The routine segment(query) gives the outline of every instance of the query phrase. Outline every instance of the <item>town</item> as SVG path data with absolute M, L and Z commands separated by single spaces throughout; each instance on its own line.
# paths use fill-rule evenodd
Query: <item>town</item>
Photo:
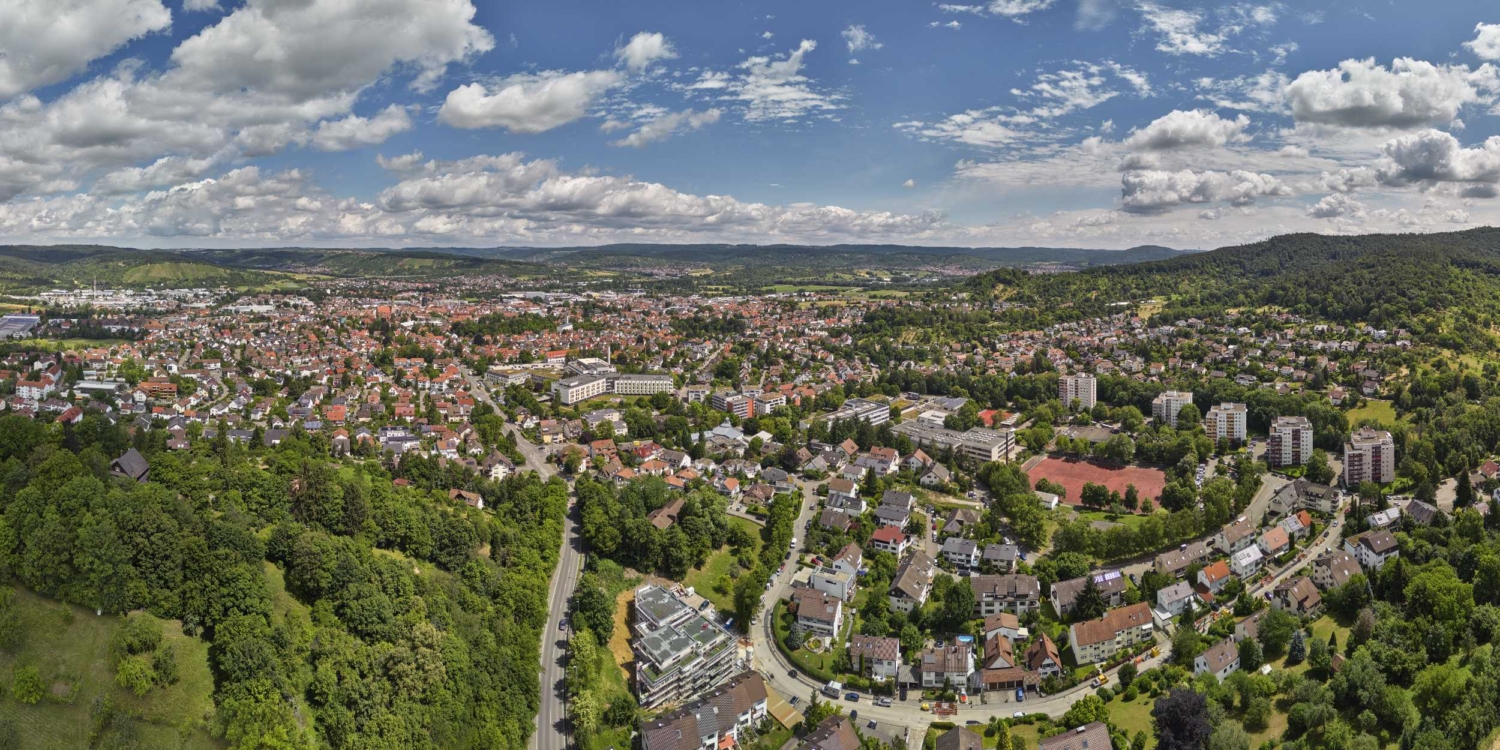
M 1430 554 L 1424 531 L 1493 529 L 1500 463 L 1478 461 L 1447 481 L 1428 475 L 1390 411 L 1412 395 L 1399 380 L 1422 350 L 1407 331 L 1344 327 L 1271 311 L 1165 321 L 1135 311 L 955 341 L 888 335 L 894 321 L 982 310 L 963 295 L 849 299 L 823 291 L 722 297 L 625 291 L 503 290 L 455 298 L 433 283 L 366 281 L 315 295 L 204 290 L 152 296 L 105 291 L 43 295 L 3 320 L 4 419 L 51 425 L 65 443 L 110 424 L 129 434 L 129 444 L 102 458 L 119 482 L 164 482 L 189 498 L 192 457 L 235 451 L 270 469 L 293 447 L 476 517 L 498 512 L 506 481 L 530 473 L 566 482 L 569 516 L 548 600 L 539 719 L 543 735 L 561 725 L 579 748 L 798 747 L 846 750 L 862 737 L 895 746 L 964 750 L 1146 750 L 1184 684 L 1227 700 L 1249 737 L 1270 740 L 1289 720 L 1270 700 L 1284 679 L 1326 681 L 1373 659 L 1378 593 L 1430 575 L 1396 560 Z M 1426 626 L 1469 632 L 1469 620 L 1432 611 Z M 233 498 L 197 498 L 238 513 L 250 499 Z M 1473 590 L 1467 608 L 1500 592 Z M 1373 730 L 1401 718 L 1372 715 Z

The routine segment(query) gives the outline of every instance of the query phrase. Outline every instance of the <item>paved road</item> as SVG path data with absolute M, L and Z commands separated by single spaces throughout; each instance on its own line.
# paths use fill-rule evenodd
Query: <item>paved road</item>
M 560 627 L 584 563 L 582 544 L 577 532 L 576 506 L 570 497 L 559 561 L 550 581 L 548 600 L 549 613 L 541 644 L 541 703 L 537 718 L 536 729 L 529 744 L 530 750 L 566 750 L 572 741 L 567 726 L 564 681 L 568 632 Z M 555 466 L 547 461 L 542 449 L 532 443 L 513 427 L 508 431 L 525 460 L 524 468 L 536 471 L 544 481 L 558 474 Z M 495 407 L 488 390 L 474 374 L 465 370 L 464 374 L 475 397 Z

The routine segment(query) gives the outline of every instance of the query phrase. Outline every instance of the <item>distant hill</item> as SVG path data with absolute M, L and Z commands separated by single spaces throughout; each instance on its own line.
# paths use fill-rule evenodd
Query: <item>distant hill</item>
M 830 245 L 826 246 L 718 244 L 613 244 L 599 246 L 542 248 L 450 249 L 449 252 L 549 263 L 640 259 L 707 264 L 787 265 L 796 266 L 853 260 L 871 265 L 912 266 L 975 259 L 991 266 L 1054 264 L 1076 267 L 1133 263 L 1177 257 L 1185 252 L 1159 246 L 1140 246 L 1126 250 L 1106 250 L 1037 247 L 991 248 L 891 245 Z
M 1453 329 L 1476 325 L 1487 328 L 1500 321 L 1500 228 L 1482 228 L 1452 233 L 1337 236 L 1314 234 L 1283 235 L 1256 243 L 1107 269 L 1089 269 L 1073 274 L 1025 276 L 1004 269 L 974 276 L 960 283 L 960 287 L 982 297 L 998 296 L 1054 305 L 1063 300 L 1080 308 L 1100 309 L 1111 303 L 1161 297 L 1167 303 L 1163 316 L 1186 315 L 1202 310 L 1270 305 L 1347 322 L 1366 322 L 1376 325 L 1411 325 L 1418 316 L 1445 317 L 1437 322 Z

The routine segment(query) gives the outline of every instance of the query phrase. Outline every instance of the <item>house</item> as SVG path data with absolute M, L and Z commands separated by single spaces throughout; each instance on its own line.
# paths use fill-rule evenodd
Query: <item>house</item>
M 1007 638 L 1014 641 L 1022 637 L 1023 630 L 1016 615 L 1006 612 L 1001 612 L 989 616 L 984 619 L 984 625 L 983 634 L 986 640 L 997 635 Z
M 971 680 L 975 673 L 975 662 L 972 647 L 967 643 L 956 641 L 946 644 L 941 644 L 923 651 L 919 655 L 915 668 L 918 673 L 922 688 L 939 689 L 950 686 L 955 690 L 965 689 L 971 686 Z
M 980 517 L 978 511 L 968 508 L 957 508 L 950 511 L 944 522 L 942 533 L 947 536 L 962 536 L 971 528 L 979 523 Z
M 1447 517 L 1445 513 L 1436 507 L 1423 501 L 1414 499 L 1407 503 L 1403 510 L 1404 514 L 1417 524 L 1423 526 L 1431 526 L 1437 516 Z
M 1399 555 L 1399 549 L 1396 540 L 1389 532 L 1371 530 L 1344 539 L 1344 550 L 1354 556 L 1365 570 L 1379 570 L 1388 559 Z
M 1287 531 L 1278 525 L 1269 529 L 1263 533 L 1257 543 L 1263 554 L 1268 557 L 1278 557 L 1291 549 L 1291 541 Z
M 910 519 L 910 509 L 899 506 L 882 504 L 875 511 L 875 517 L 878 524 L 883 527 L 905 528 Z
M 809 577 L 809 585 L 814 589 L 846 602 L 852 600 L 856 590 L 856 583 L 855 574 L 847 571 L 841 571 L 833 567 L 823 566 L 812 572 Z
M 1113 750 L 1112 743 L 1107 726 L 1100 722 L 1094 722 L 1063 733 L 1040 740 L 1038 750 Z
M 847 573 L 851 576 L 857 576 L 863 561 L 861 548 L 855 543 L 850 542 L 829 562 L 829 566 L 841 572 Z
M 852 663 L 858 672 L 877 681 L 896 678 L 901 661 L 900 641 L 896 638 L 855 634 L 850 637 L 848 651 Z
M 981 575 L 971 579 L 976 601 L 976 616 L 987 616 L 1003 611 L 1007 611 L 1020 616 L 1038 608 L 1040 603 L 1040 585 L 1036 577 L 1023 574 L 1004 574 L 1000 575 Z
M 843 599 L 812 588 L 794 589 L 791 597 L 798 624 L 808 631 L 825 636 L 833 636 L 839 632 L 843 618 Z
M 992 543 L 985 546 L 981 556 L 981 564 L 991 569 L 1001 572 L 1011 572 L 1015 569 L 1020 552 L 1017 546 L 1009 544 Z
M 1157 598 L 1158 611 L 1164 612 L 1172 616 L 1180 615 L 1192 601 L 1196 595 L 1191 585 L 1185 581 L 1179 581 L 1169 586 L 1158 589 Z
M 835 477 L 827 482 L 829 504 L 858 501 L 860 508 L 859 512 L 863 512 L 863 502 L 859 497 L 857 487 L 853 482 L 839 477 Z
M 1028 647 L 1025 657 L 1025 662 L 1029 670 L 1036 672 L 1042 678 L 1061 675 L 1063 667 L 1058 649 L 1048 635 L 1043 633 Z
M 899 566 L 888 592 L 888 602 L 892 610 L 907 613 L 924 604 L 930 594 L 935 565 L 925 551 L 918 549 Z
M 1355 556 L 1346 550 L 1330 550 L 1316 557 L 1312 564 L 1312 580 L 1317 587 L 1325 591 L 1345 584 L 1353 575 L 1363 573 Z
M 1017 665 L 1011 640 L 997 633 L 985 639 L 984 658 L 982 663 L 984 669 L 1011 669 Z
M 698 750 L 729 747 L 737 743 L 740 732 L 760 724 L 767 716 L 768 695 L 763 678 L 757 672 L 745 671 L 731 678 L 690 704 L 641 723 L 640 730 L 643 750 Z
M 954 727 L 938 737 L 935 743 L 935 750 L 983 750 L 983 741 L 981 736 L 975 732 L 963 727 Z
M 1212 673 L 1221 681 L 1226 679 L 1232 673 L 1238 670 L 1240 666 L 1237 643 L 1233 638 L 1225 638 L 1198 655 L 1194 661 L 1194 674 Z
M 1150 608 L 1146 603 L 1142 602 L 1108 612 L 1099 619 L 1076 623 L 1070 626 L 1070 644 L 1073 649 L 1076 663 L 1080 665 L 1106 661 L 1122 649 L 1152 640 L 1154 624 Z
M 134 448 L 132 448 L 110 463 L 110 469 L 111 475 L 128 479 L 140 483 L 148 482 L 150 469 L 149 462 Z
M 646 515 L 646 519 L 657 529 L 664 530 L 676 523 L 684 503 L 684 498 L 675 498 L 665 505 L 650 512 Z
M 1215 546 L 1222 554 L 1232 555 L 1255 543 L 1254 533 L 1256 526 L 1246 517 L 1242 516 L 1224 527 L 1214 538 Z
M 1272 602 L 1275 608 L 1301 616 L 1315 617 L 1322 612 L 1322 599 L 1318 589 L 1312 580 L 1306 576 L 1296 576 L 1277 585 L 1274 590 Z
M 1235 625 L 1234 640 L 1238 642 L 1248 638 L 1254 639 L 1258 637 L 1258 625 L 1260 621 L 1265 615 L 1268 610 L 1259 610 Z
M 941 487 L 953 483 L 953 477 L 951 471 L 941 463 L 933 463 L 919 478 L 918 483 L 922 486 L 928 488 L 934 488 Z
M 1112 608 L 1120 605 L 1127 588 L 1127 583 L 1123 574 L 1116 570 L 1090 574 L 1079 578 L 1057 582 L 1052 585 L 1049 598 L 1060 617 L 1067 617 L 1071 615 L 1076 605 L 1076 599 L 1091 578 L 1094 582 L 1105 602 L 1107 608 Z
M 1230 568 L 1240 579 L 1247 579 L 1259 571 L 1264 564 L 1266 559 L 1259 547 L 1249 546 L 1233 554 L 1230 561 Z
M 955 537 L 948 537 L 942 546 L 941 551 L 943 558 L 957 567 L 964 570 L 977 567 L 979 560 L 979 548 L 974 540 Z
M 1306 510 L 1299 510 L 1284 518 L 1278 525 L 1293 541 L 1302 540 L 1311 534 L 1313 525 L 1312 518 Z
M 833 714 L 824 719 L 813 732 L 807 735 L 798 746 L 798 750 L 858 750 L 861 746 L 860 739 L 850 719 L 842 714 Z
M 1187 544 L 1177 550 L 1173 550 L 1159 554 L 1155 561 L 1154 566 L 1158 573 L 1175 578 L 1183 578 L 1190 567 L 1202 563 L 1208 558 L 1210 549 L 1206 542 L 1199 541 Z
M 1306 510 L 1327 515 L 1336 512 L 1342 500 L 1340 492 L 1331 486 L 1314 483 L 1300 478 L 1284 486 L 1273 495 L 1269 505 L 1268 512 L 1273 515 L 1280 516 L 1286 515 L 1298 510 Z
M 828 508 L 822 511 L 819 518 L 819 525 L 824 528 L 842 531 L 848 531 L 854 527 L 855 521 L 847 512 L 839 509 Z M 889 527 L 897 531 L 899 527 Z
M 903 530 L 897 527 L 882 527 L 873 531 L 870 538 L 870 543 L 875 550 L 891 553 L 899 558 L 905 551 L 911 542 Z
M 1198 583 L 1211 593 L 1217 594 L 1227 582 L 1231 572 L 1227 563 L 1222 559 L 1200 569 L 1198 576 Z
M 470 507 L 483 510 L 484 506 L 484 502 L 480 494 L 473 492 L 454 488 L 449 490 L 449 496 L 450 500 L 460 500 Z

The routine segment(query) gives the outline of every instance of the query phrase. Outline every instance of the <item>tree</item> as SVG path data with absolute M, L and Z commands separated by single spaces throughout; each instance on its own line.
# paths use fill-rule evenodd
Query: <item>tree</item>
M 966 578 L 950 586 L 945 595 L 943 603 L 943 620 L 948 632 L 962 633 L 966 624 L 972 619 L 975 606 L 975 597 L 970 580 Z
M 1455 507 L 1467 507 L 1473 505 L 1475 498 L 1475 493 L 1469 475 L 1467 468 L 1458 473 L 1455 501 Z
M 1245 730 L 1240 723 L 1229 719 L 1224 719 L 1219 722 L 1210 735 L 1208 743 L 1209 750 L 1249 750 L 1250 740 Z
M 1202 637 L 1193 627 L 1179 627 L 1172 640 L 1172 658 L 1175 663 L 1182 665 L 1191 665 L 1196 658 L 1203 650 Z
M 1206 750 L 1212 730 L 1209 722 L 1207 706 L 1204 697 L 1189 689 L 1177 688 L 1157 700 L 1151 712 L 1155 729 L 1158 750 Z
M 1303 630 L 1297 629 L 1293 634 L 1287 653 L 1286 663 L 1289 665 L 1299 664 L 1306 659 L 1307 653 L 1307 647 L 1305 634 Z
M 1253 672 L 1259 669 L 1264 660 L 1262 650 L 1259 644 L 1255 639 L 1245 638 L 1238 643 L 1238 654 L 1240 662 L 1240 669 L 1246 672 Z
M 121 660 L 116 669 L 116 683 L 120 686 L 130 690 L 138 697 L 144 696 L 156 682 L 156 677 L 147 663 L 142 658 L 132 657 Z
M 1309 669 L 1317 674 L 1327 676 L 1331 667 L 1331 652 L 1329 643 L 1324 640 L 1313 638 L 1308 647 L 1308 659 Z
M 1129 661 L 1120 667 L 1117 674 L 1117 678 L 1121 686 L 1127 688 L 1131 686 L 1138 673 L 1138 669 L 1133 661 Z
M 1244 728 L 1252 732 L 1261 732 L 1268 726 L 1272 713 L 1272 704 L 1268 697 L 1253 698 L 1249 706 L 1244 710 L 1243 720 Z
M 1087 575 L 1083 587 L 1075 599 L 1073 614 L 1075 621 L 1084 621 L 1096 619 L 1102 616 L 1107 609 L 1107 603 L 1092 575 Z
M 1306 466 L 1304 476 L 1308 481 L 1320 484 L 1330 484 L 1334 478 L 1334 473 L 1329 462 L 1327 453 L 1321 449 L 1315 449 L 1312 454 Z
M 1265 658 L 1274 658 L 1283 654 L 1292 640 L 1293 632 L 1297 630 L 1300 624 L 1295 616 L 1281 610 L 1271 609 L 1262 617 L 1258 626 L 1258 636 Z

